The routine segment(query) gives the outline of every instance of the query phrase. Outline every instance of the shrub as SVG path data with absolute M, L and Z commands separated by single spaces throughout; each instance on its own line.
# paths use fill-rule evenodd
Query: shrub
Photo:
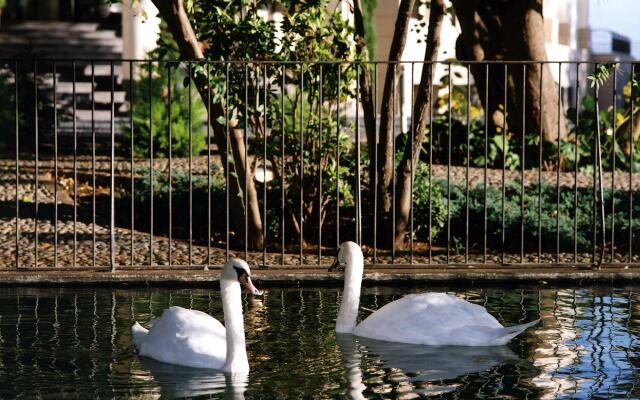
M 524 238 L 525 250 L 533 251 L 538 249 L 538 227 L 540 222 L 541 244 L 544 251 L 555 251 L 558 239 L 560 251 L 573 252 L 575 239 L 578 251 L 590 251 L 593 246 L 593 188 L 578 188 L 576 201 L 576 192 L 571 188 L 561 188 L 559 207 L 557 197 L 558 193 L 555 186 L 543 184 L 542 186 L 532 185 L 525 187 L 524 200 Z M 505 250 L 519 250 L 521 237 L 521 186 L 515 183 L 505 186 L 504 222 Z M 607 188 L 603 194 L 605 204 L 606 226 L 606 240 L 611 238 L 611 221 L 615 220 L 615 237 L 627 239 L 629 226 L 629 193 L 625 191 L 615 191 L 615 214 L 611 216 L 610 211 L 613 192 Z M 498 251 L 502 246 L 502 188 L 489 186 L 487 190 L 487 215 L 486 219 L 487 231 L 487 247 Z M 470 190 L 469 199 L 469 237 L 470 247 L 478 249 L 483 246 L 484 236 L 484 186 L 478 186 Z M 466 221 L 466 206 L 463 186 L 456 185 L 452 187 L 451 221 L 452 241 L 463 241 Z M 640 195 L 634 193 L 633 226 L 640 226 L 640 205 Z M 618 239 L 617 247 L 624 248 L 629 241 Z M 441 233 L 438 237 L 440 242 L 446 244 L 446 238 Z M 577 219 L 577 232 L 574 232 L 574 224 Z M 557 219 L 559 217 L 559 232 Z M 638 240 L 637 233 L 634 241 Z
M 167 157 L 169 153 L 169 125 L 171 122 L 171 147 L 172 155 L 179 157 L 184 157 L 190 154 L 198 155 L 204 148 L 206 136 L 206 110 L 194 85 L 190 88 L 192 101 L 191 110 L 192 144 L 190 152 L 189 145 L 189 91 L 185 84 L 189 84 L 182 70 L 183 64 L 158 62 L 153 64 L 151 81 L 149 81 L 149 73 L 148 66 L 141 67 L 142 71 L 141 76 L 134 86 L 133 118 L 134 126 L 134 152 L 137 156 L 150 157 L 150 135 L 149 126 L 150 112 L 152 117 L 152 124 L 154 157 Z M 168 76 L 171 72 L 171 118 L 169 121 L 168 94 Z M 124 128 L 127 144 L 130 140 L 130 133 L 128 129 Z M 151 83 L 151 93 L 148 92 Z
M 446 225 L 447 212 L 446 181 L 440 180 L 435 180 L 431 182 L 431 193 L 429 196 L 429 175 L 428 166 L 423 163 L 418 163 L 416 167 L 414 182 L 414 239 L 428 241 L 429 237 L 429 208 L 431 205 L 431 236 L 432 240 L 438 238 L 441 232 Z

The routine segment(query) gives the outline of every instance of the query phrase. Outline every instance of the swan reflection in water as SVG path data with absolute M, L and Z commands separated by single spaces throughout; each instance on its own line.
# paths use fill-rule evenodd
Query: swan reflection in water
M 240 400 L 245 398 L 244 395 L 248 385 L 248 374 L 242 373 L 230 374 L 232 373 L 224 373 L 218 370 L 186 367 L 164 363 L 152 359 L 147 357 L 140 357 L 139 359 L 144 369 L 149 371 L 155 381 L 160 387 L 162 398 L 190 398 L 198 396 L 223 395 L 224 398 L 236 399 Z
M 429 346 L 383 341 L 355 336 L 348 334 L 336 334 L 336 339 L 341 355 L 349 387 L 349 396 L 354 399 L 365 399 L 363 392 L 366 388 L 363 382 L 363 373 L 360 366 L 362 357 L 366 355 L 378 358 L 382 367 L 386 369 L 401 369 L 408 382 L 437 382 L 454 379 L 467 375 L 486 371 L 500 365 L 524 362 L 506 346 L 469 347 L 465 346 Z

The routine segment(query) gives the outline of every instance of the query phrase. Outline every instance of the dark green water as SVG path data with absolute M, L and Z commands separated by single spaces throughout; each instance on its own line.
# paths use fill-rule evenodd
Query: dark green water
M 129 328 L 135 320 L 144 323 L 157 316 L 170 304 L 202 310 L 222 320 L 219 292 L 197 289 L 110 290 L 106 289 L 0 289 L 0 398 L 135 398 L 182 397 L 275 399 L 292 398 L 513 398 L 517 399 L 576 398 L 640 398 L 639 365 L 640 297 L 635 289 L 536 290 L 474 289 L 454 292 L 459 296 L 484 306 L 506 326 L 541 318 L 543 322 L 502 348 L 434 348 L 366 341 L 349 336 L 336 337 L 333 330 L 339 299 L 339 289 L 268 290 L 263 298 L 245 297 L 245 323 L 251 372 L 247 378 L 234 378 L 215 372 L 166 365 L 137 357 L 132 344 Z M 418 288 L 366 288 L 362 296 L 363 316 L 405 293 L 427 290 Z

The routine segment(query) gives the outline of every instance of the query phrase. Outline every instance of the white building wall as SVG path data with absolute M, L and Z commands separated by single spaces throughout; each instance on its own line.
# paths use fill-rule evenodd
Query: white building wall
M 160 19 L 158 16 L 158 11 L 151 0 L 124 0 L 121 5 L 122 19 L 123 59 L 143 59 L 147 58 L 147 53 L 155 48 L 160 31 Z M 123 68 L 123 78 L 127 80 L 130 78 L 128 68 Z

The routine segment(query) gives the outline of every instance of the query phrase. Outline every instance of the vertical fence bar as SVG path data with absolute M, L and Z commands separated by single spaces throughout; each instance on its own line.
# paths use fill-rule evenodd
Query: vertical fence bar
M 525 168 L 525 158 L 526 136 L 526 88 L 527 64 L 523 64 L 522 69 L 522 125 L 521 148 L 521 185 L 520 224 L 520 264 L 524 263 L 524 236 L 525 232 L 524 227 L 525 203 L 524 201 L 525 195 L 525 178 L 524 174 Z
M 115 164 L 115 147 L 114 98 L 114 62 L 110 60 L 110 146 L 110 224 L 110 260 L 111 272 L 115 272 L 116 270 L 115 248 L 116 244 L 115 239 Z
M 262 222 L 263 232 L 263 245 L 262 266 L 267 267 L 266 259 L 267 243 L 267 226 L 268 222 L 267 215 L 267 181 L 266 177 L 267 167 L 266 163 L 267 161 L 267 141 L 268 123 L 267 112 L 268 108 L 267 85 L 267 65 L 265 64 L 263 68 L 263 88 L 264 114 L 263 118 L 264 124 L 263 149 L 263 218 Z
M 284 266 L 285 242 L 285 181 L 286 177 L 285 154 L 285 104 L 286 65 L 282 65 L 281 94 L 281 119 L 280 123 L 281 127 L 281 165 L 282 165 L 280 177 L 281 195 L 281 214 L 280 218 L 281 254 L 281 259 L 280 264 Z
M 362 64 L 356 64 L 356 90 L 355 94 L 356 98 L 355 105 L 355 117 L 356 163 L 356 184 L 355 189 L 356 213 L 356 243 L 361 246 L 361 220 L 362 216 L 361 211 L 361 180 L 360 157 L 360 134 L 359 111 L 359 107 L 361 99 L 360 94 L 360 68 Z
M 168 262 L 169 266 L 173 266 L 173 253 L 172 249 L 173 245 L 172 234 L 172 188 L 173 184 L 172 175 L 172 82 L 171 77 L 172 73 L 170 61 L 167 64 L 167 104 L 168 122 L 167 126 L 168 134 L 168 206 Z M 178 64 L 177 68 L 179 68 Z
M 300 100 L 300 181 L 299 196 L 300 202 L 299 206 L 300 220 L 300 242 L 299 240 L 300 250 L 299 259 L 300 265 L 303 265 L 303 257 L 304 237 L 303 233 L 304 227 L 304 154 L 304 62 L 299 65 L 301 69 L 300 82 L 301 93 Z
M 557 203 L 556 214 L 556 263 L 560 263 L 560 193 L 561 189 L 560 184 L 561 156 L 561 138 L 560 134 L 561 126 L 560 128 L 562 101 L 562 63 L 558 62 L 558 91 L 557 114 L 557 168 L 556 175 L 557 173 L 556 186 Z
M 470 65 L 467 63 L 467 87 L 466 96 L 467 100 L 466 113 L 466 125 L 467 129 L 466 146 L 466 171 L 465 180 L 466 184 L 465 191 L 465 264 L 468 264 L 469 260 L 469 205 L 470 185 L 469 181 L 470 167 L 470 116 L 471 90 L 471 84 Z
M 599 222 L 600 226 L 600 234 L 601 242 L 599 256 L 597 262 L 594 255 L 594 266 L 598 269 L 600 269 L 604 258 L 605 248 L 605 236 L 606 232 L 605 221 L 605 216 L 604 193 L 602 159 L 602 154 L 600 128 L 600 118 L 598 97 L 600 93 L 595 99 L 596 111 L 597 114 L 596 119 L 598 125 L 598 129 L 596 131 L 596 173 L 598 177 L 598 185 L 596 188 L 596 194 L 599 193 L 599 197 L 594 197 L 594 204 L 599 204 L 599 210 L 597 210 L 600 214 L 600 218 Z M 595 240 L 594 242 L 594 248 L 596 247 Z M 595 209 L 594 214 L 595 216 L 596 210 Z M 596 89 L 599 92 L 599 88 Z M 633 153 L 631 153 L 631 154 L 633 158 Z
M 543 81 L 544 63 L 540 62 L 539 101 L 539 131 L 538 135 L 540 139 L 539 142 L 539 149 L 538 188 L 538 259 L 538 263 L 542 263 L 542 227 L 541 223 L 542 209 L 542 183 L 543 153 L 543 128 L 542 130 L 543 122 L 543 106 L 542 97 Z
M 211 211 L 211 90 L 212 92 L 211 83 L 211 66 L 209 62 L 206 62 L 207 92 L 207 104 L 206 108 L 207 116 L 206 122 L 207 148 L 207 255 L 204 269 L 208 271 L 208 266 L 211 265 L 211 219 L 212 215 Z
M 574 228 L 573 236 L 574 242 L 574 255 L 573 259 L 574 263 L 577 263 L 577 255 L 578 247 L 577 243 L 578 225 L 578 186 L 577 182 L 578 176 L 579 153 L 578 149 L 579 145 L 579 131 L 580 127 L 579 122 L 579 114 L 580 106 L 579 102 L 580 82 L 580 63 L 576 63 L 576 82 L 575 105 L 576 109 L 575 114 L 575 128 L 576 132 L 575 139 L 574 158 L 575 162 L 574 169 Z M 615 123 L 615 117 L 614 119 L 614 125 Z
M 135 193 L 134 189 L 135 181 L 134 147 L 134 125 L 133 118 L 134 96 L 134 69 L 133 67 L 134 61 L 129 61 L 129 113 L 130 147 L 130 190 L 131 194 L 130 209 L 130 266 L 134 267 L 134 246 L 135 204 Z
M 428 169 L 428 203 L 429 207 L 428 214 L 428 240 L 429 244 L 428 253 L 428 264 L 431 265 L 433 260 L 432 259 L 433 238 L 432 235 L 432 185 L 433 143 L 434 139 L 433 130 L 433 87 L 432 83 L 429 87 L 429 104 L 431 105 L 429 108 L 429 143 L 428 158 L 429 162 Z M 429 64 L 430 70 L 430 78 L 429 82 L 433 82 L 434 62 L 430 60 Z
M 323 129 L 323 107 L 324 103 L 323 94 L 323 65 L 319 63 L 319 133 L 318 156 L 318 166 L 317 164 L 318 172 L 318 258 L 317 265 L 321 266 L 322 248 L 322 213 L 321 209 L 322 199 L 322 189 L 323 169 L 321 163 L 322 163 Z
M 611 263 L 614 263 L 615 257 L 615 198 L 616 192 L 615 181 L 616 159 L 615 146 L 612 146 L 612 152 L 611 157 L 612 161 L 611 178 L 611 255 L 610 253 Z M 617 127 L 617 121 L 616 117 L 617 113 L 617 67 L 614 63 L 614 65 L 612 99 L 613 111 L 613 119 L 612 123 L 613 127 L 613 139 L 614 143 L 617 143 L 616 133 Z
M 73 189 L 73 230 L 72 261 L 72 266 L 75 267 L 77 262 L 77 206 L 78 200 L 77 189 L 78 185 L 77 170 L 77 133 L 76 112 L 77 108 L 76 89 L 76 64 L 74 60 L 72 63 L 72 114 L 73 122 L 72 120 L 73 142 Z
M 54 236 L 53 240 L 54 254 L 54 268 L 58 267 L 58 129 L 57 106 L 57 64 L 54 60 L 52 69 L 53 81 L 53 113 L 54 153 L 54 179 L 53 183 L 54 201 Z
M 378 217 L 378 151 L 378 139 L 377 118 L 377 77 L 378 63 L 374 63 L 374 119 L 376 120 L 374 126 L 376 127 L 375 132 L 374 155 L 374 171 L 373 194 L 374 199 L 373 214 L 373 263 L 377 265 L 377 239 Z
M 93 60 L 91 63 L 91 125 L 92 147 L 92 221 L 92 266 L 96 268 L 96 142 L 95 119 L 95 63 Z
M 489 111 L 489 64 L 485 64 L 485 121 L 484 144 L 484 169 L 483 184 L 484 182 L 483 193 L 484 198 L 483 202 L 483 264 L 487 263 L 487 205 L 488 183 L 487 179 L 488 167 L 488 144 Z
M 152 62 L 151 59 L 148 63 L 148 90 L 149 112 L 149 135 L 150 139 L 149 143 L 150 155 L 149 159 L 150 177 L 150 208 L 149 212 L 150 224 L 149 249 L 149 267 L 153 266 L 153 254 L 154 216 L 154 173 L 153 150 L 153 126 L 152 103 Z
M 229 92 L 229 63 L 225 61 L 225 106 L 227 107 L 223 110 L 225 114 L 224 118 L 225 120 L 225 140 L 226 138 L 225 147 L 225 192 L 226 203 L 225 208 L 225 223 L 226 229 L 225 252 L 225 263 L 229 258 L 230 222 L 229 209 L 230 205 L 229 192 L 230 172 L 229 174 L 230 164 L 230 151 L 229 128 L 229 110 L 230 106 L 229 99 L 230 99 Z
M 16 211 L 15 234 L 16 243 L 15 244 L 15 268 L 17 271 L 20 267 L 20 262 L 19 258 L 20 254 L 20 246 L 19 242 L 20 238 L 20 229 L 19 225 L 20 217 L 19 213 L 20 207 L 19 189 L 20 181 L 20 171 L 19 146 L 20 142 L 19 137 L 19 91 L 18 87 L 19 81 L 19 65 L 18 61 L 15 61 L 14 84 L 14 103 L 15 109 L 14 113 L 15 127 L 15 161 L 16 181 L 15 193 Z
M 450 264 L 450 253 L 451 231 L 451 159 L 452 153 L 451 149 L 452 145 L 452 141 L 451 137 L 452 133 L 452 110 L 451 106 L 452 98 L 452 81 L 451 83 L 452 75 L 451 71 L 452 69 L 452 65 L 450 62 L 448 65 L 448 110 L 447 155 L 447 228 L 446 265 Z
M 190 268 L 193 264 L 193 260 L 192 255 L 193 251 L 192 246 L 193 248 L 193 165 L 192 154 L 193 150 L 192 113 L 192 77 L 193 73 L 192 68 L 192 62 L 188 60 L 188 130 L 188 141 L 189 149 L 188 164 L 189 171 L 188 175 L 189 185 L 188 194 L 189 198 L 188 213 L 188 241 L 189 239 L 188 248 L 188 264 Z
M 633 263 L 633 185 L 633 168 L 635 159 L 634 148 L 634 140 L 633 133 L 630 134 L 630 152 L 631 156 L 630 160 L 629 177 L 629 228 L 628 233 L 629 255 L 628 254 L 629 263 Z M 631 77 L 632 81 L 631 88 L 631 98 L 630 102 L 631 108 L 630 123 L 630 127 L 634 127 L 634 114 L 635 102 L 634 95 L 635 95 L 633 82 L 636 80 L 636 74 L 635 69 L 636 65 L 634 62 L 631 66 Z
M 597 180 L 597 152 L 598 136 L 600 132 L 600 125 L 598 101 L 599 101 L 599 85 L 595 85 L 595 93 L 594 97 L 595 107 L 595 116 L 596 125 L 594 139 L 594 145 L 593 186 L 592 231 L 592 248 L 591 263 L 595 265 L 597 233 L 596 218 L 597 200 L 596 202 L 597 192 L 596 186 Z M 599 64 L 595 64 L 595 70 L 597 71 L 599 67 Z
M 38 267 L 38 249 L 39 245 L 38 241 L 38 228 L 39 206 L 38 195 L 39 181 L 39 135 L 38 112 L 38 83 L 37 79 L 38 69 L 38 62 L 34 60 L 34 123 L 35 145 L 35 192 L 34 196 L 35 204 L 34 233 L 35 233 L 34 248 L 35 252 L 34 257 L 35 260 L 34 267 Z
M 336 115 L 336 248 L 339 248 L 340 242 L 340 99 L 341 91 L 340 93 L 341 73 L 341 63 L 337 63 L 337 92 Z
M 396 81 L 397 77 L 397 62 L 393 62 L 393 75 L 392 120 L 392 169 L 391 173 L 392 181 L 392 204 L 391 208 L 392 216 L 391 232 L 392 252 L 391 263 L 395 265 L 395 256 L 396 248 L 395 237 L 396 215 L 396 165 L 395 161 L 396 147 L 396 134 L 395 130 L 396 116 L 396 105 L 397 99 L 396 97 L 397 85 Z
M 408 140 L 411 140 L 411 162 L 410 171 L 411 175 L 410 184 L 410 264 L 413 265 L 414 261 L 414 177 L 415 173 L 414 141 L 415 136 L 414 117 L 414 111 L 411 107 L 410 124 L 410 130 L 411 134 Z M 411 105 L 415 96 L 415 85 L 413 85 L 415 62 L 411 62 Z
M 244 203 L 244 259 L 248 261 L 248 195 L 247 197 L 248 186 L 248 114 L 248 62 L 244 66 L 244 139 L 244 189 L 243 193 Z
M 508 147 L 507 146 L 507 137 L 506 132 L 508 128 L 507 121 L 508 110 L 507 103 L 508 99 L 507 94 L 508 90 L 508 67 L 506 63 L 503 66 L 503 71 L 504 95 L 503 99 L 504 111 L 504 115 L 502 131 L 502 177 L 501 208 L 501 264 L 505 264 L 505 214 L 506 192 L 505 188 L 506 186 L 506 155 Z

